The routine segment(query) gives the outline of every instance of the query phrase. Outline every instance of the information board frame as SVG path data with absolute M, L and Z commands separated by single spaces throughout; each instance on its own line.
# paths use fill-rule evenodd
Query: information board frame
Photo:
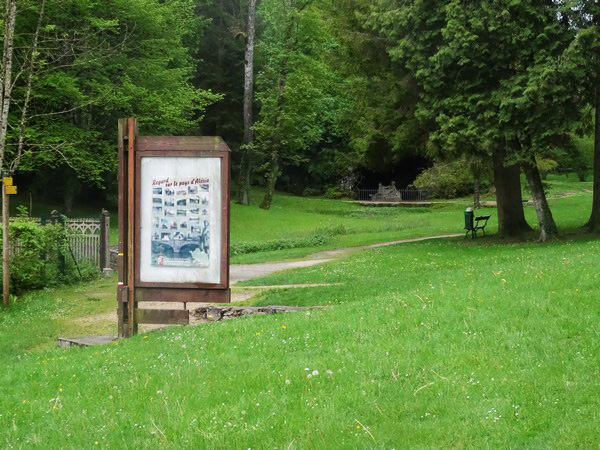
M 138 308 L 139 302 L 181 302 L 185 305 L 189 302 L 230 303 L 229 274 L 230 216 L 229 207 L 230 196 L 229 191 L 230 149 L 220 137 L 174 136 L 138 136 L 136 119 L 121 119 L 119 123 L 119 251 L 117 261 L 119 278 L 117 291 L 119 326 L 119 336 L 126 337 L 137 333 L 138 323 L 187 323 L 190 311 L 174 310 L 144 310 Z M 164 272 L 154 259 L 150 271 L 147 264 L 141 265 L 142 255 L 148 257 L 148 248 L 141 247 L 150 245 L 152 259 L 158 254 L 154 235 L 148 235 L 148 227 L 155 227 L 155 210 L 148 216 L 148 206 L 142 201 L 168 203 L 151 188 L 149 196 L 143 193 L 142 174 L 162 161 L 166 170 L 174 168 L 175 161 L 186 164 L 177 173 L 196 173 L 187 166 L 199 168 L 197 178 L 170 180 L 184 186 L 189 195 L 177 201 L 184 205 L 193 198 L 204 203 L 206 218 L 193 206 L 182 206 L 177 212 L 196 221 L 204 218 L 205 228 L 200 236 L 199 225 L 194 231 L 183 217 L 177 217 L 173 226 L 190 229 L 186 239 L 180 231 L 177 238 L 190 242 L 165 242 L 175 247 L 164 247 L 172 250 L 177 247 L 177 256 L 170 259 Z M 152 281 L 152 277 L 142 276 L 145 269 L 147 273 L 184 273 L 187 281 L 180 282 L 163 277 L 162 281 Z M 208 242 L 218 242 L 216 249 L 210 249 Z M 200 189 L 206 189 L 207 195 L 195 195 Z M 210 166 L 212 171 L 207 172 L 201 168 Z M 167 240 L 172 238 L 173 234 L 165 233 Z M 154 222 L 148 223 L 148 217 Z

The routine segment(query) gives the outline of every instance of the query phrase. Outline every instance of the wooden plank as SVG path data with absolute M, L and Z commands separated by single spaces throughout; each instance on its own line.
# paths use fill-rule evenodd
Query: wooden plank
M 197 289 L 157 288 L 137 287 L 135 295 L 137 302 L 146 301 L 177 302 L 215 303 L 230 303 L 230 289 Z
M 185 151 L 191 150 L 212 152 L 219 151 L 229 151 L 228 146 L 221 137 L 193 136 L 139 136 L 137 142 L 137 146 L 136 150 L 142 152 L 155 150 L 159 151 L 164 150 L 168 151 L 173 149 Z
M 129 118 L 127 122 L 128 126 L 128 172 L 127 176 L 128 196 L 127 200 L 128 206 L 127 231 L 128 238 L 127 259 L 127 284 L 129 288 L 128 315 L 128 326 L 129 336 L 133 336 L 136 333 L 135 328 L 136 319 L 135 310 L 135 300 L 134 296 L 135 284 L 134 278 L 135 274 L 134 247 L 135 199 L 135 145 L 136 123 L 135 119 Z
M 110 216 L 108 211 L 103 209 L 101 214 L 100 221 L 100 231 L 98 251 L 98 258 L 99 266 L 100 270 L 110 269 L 110 256 L 109 252 L 110 240 Z
M 127 160 L 125 157 L 125 140 L 127 119 L 119 119 L 118 122 L 118 212 L 118 244 L 117 267 L 118 280 L 117 289 L 118 315 L 118 333 L 119 337 L 125 337 L 127 334 L 127 312 L 124 304 L 127 300 L 127 290 L 125 286 L 127 278 L 126 268 L 127 234 L 127 201 L 126 197 L 127 193 Z
M 127 330 L 127 313 L 128 291 L 127 286 L 118 285 L 117 290 L 117 305 L 118 327 L 118 336 L 122 337 L 126 336 Z
M 150 309 L 142 309 L 138 308 L 136 311 L 136 321 L 140 324 L 166 324 L 189 325 L 189 310 L 172 310 Z
M 229 148 L 223 155 L 221 170 L 222 189 L 221 218 L 221 275 L 220 279 L 222 285 L 229 289 L 230 261 L 230 153 Z

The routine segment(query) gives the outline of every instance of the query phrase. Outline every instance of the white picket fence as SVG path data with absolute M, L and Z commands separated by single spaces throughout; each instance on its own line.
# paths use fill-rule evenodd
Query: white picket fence
M 105 267 L 109 267 L 109 257 L 108 248 L 110 228 L 108 214 L 103 214 L 100 219 L 92 218 L 77 218 L 79 219 L 66 218 L 65 223 L 67 239 L 70 249 L 76 261 L 79 262 L 85 261 L 93 264 L 102 270 Z M 31 218 L 30 220 L 41 225 L 41 218 Z M 18 253 L 18 248 L 12 248 L 11 253 Z M 103 225 L 105 230 L 103 234 L 102 230 Z M 11 218 L 11 221 L 16 220 Z
M 76 261 L 86 261 L 91 263 L 100 268 L 100 253 L 101 241 L 100 230 L 101 222 L 99 219 L 87 218 L 85 219 L 67 219 L 65 225 L 67 229 L 67 239 L 71 250 Z

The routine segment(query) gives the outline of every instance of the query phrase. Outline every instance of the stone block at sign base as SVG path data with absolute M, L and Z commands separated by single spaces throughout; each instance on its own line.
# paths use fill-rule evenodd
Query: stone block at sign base
M 206 319 L 210 321 L 220 321 L 222 318 L 223 314 L 223 310 L 224 309 L 215 307 L 213 308 L 207 308 L 205 314 Z

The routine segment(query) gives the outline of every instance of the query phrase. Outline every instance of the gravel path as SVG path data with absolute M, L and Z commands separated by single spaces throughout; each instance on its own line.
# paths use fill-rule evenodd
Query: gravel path
M 309 256 L 307 260 L 273 263 L 247 264 L 232 264 L 230 267 L 230 285 L 234 285 L 239 282 L 261 277 L 285 270 L 309 267 L 325 263 L 344 256 L 364 250 L 383 247 L 428 240 L 452 238 L 462 236 L 462 234 L 455 234 L 432 236 L 402 240 L 380 243 L 357 247 L 339 249 L 320 252 Z
M 247 264 L 231 264 L 230 269 L 230 284 L 233 288 L 239 282 L 261 277 L 286 270 L 309 267 L 329 262 L 347 255 L 365 250 L 408 243 L 437 239 L 443 239 L 464 236 L 462 234 L 455 234 L 432 236 L 386 242 L 357 247 L 345 248 L 319 252 L 309 256 L 307 260 L 273 263 Z M 258 287 L 246 286 L 235 289 L 231 296 L 232 303 L 243 301 L 255 295 L 258 290 L 276 288 L 297 288 L 308 287 L 317 285 L 284 285 L 280 286 L 262 286 Z M 117 321 L 116 311 L 76 319 L 83 324 L 101 321 Z M 171 302 L 145 302 L 144 307 L 150 309 L 184 309 L 183 303 Z M 144 332 L 165 327 L 162 325 L 140 325 L 140 331 Z M 191 325 L 203 322 L 191 313 L 190 318 Z M 111 250 L 116 254 L 117 250 L 114 246 Z M 193 311 L 193 306 L 188 304 Z

